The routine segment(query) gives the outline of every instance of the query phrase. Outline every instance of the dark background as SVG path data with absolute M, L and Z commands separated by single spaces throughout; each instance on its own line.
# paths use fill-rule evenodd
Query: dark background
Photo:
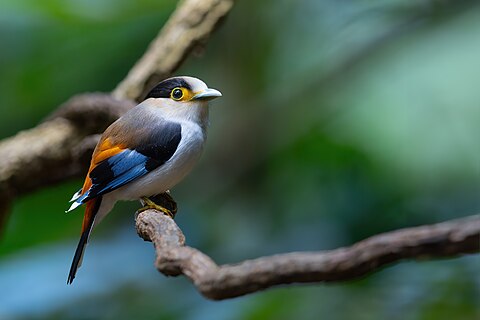
M 246 0 L 238 1 L 230 15 L 203 52 L 189 59 L 176 74 L 197 76 L 225 95 L 212 103 L 209 139 L 203 158 L 193 173 L 172 192 L 181 209 L 176 219 L 191 246 L 199 248 L 220 263 L 234 263 L 244 259 L 290 251 L 334 249 L 375 234 L 404 227 L 433 223 L 477 213 L 480 207 L 480 5 L 475 1 L 426 1 Z M 44 189 L 16 201 L 0 242 L 0 319 L 421 319 L 472 319 L 480 317 L 480 256 L 470 256 L 451 260 L 404 262 L 361 280 L 338 284 L 283 287 L 227 301 L 213 302 L 204 299 L 185 278 L 166 278 L 154 270 L 152 244 L 143 242 L 135 233 L 133 215 L 138 203 L 120 203 L 94 233 L 73 287 L 64 284 L 78 238 L 82 213 L 63 214 L 71 195 L 83 182 L 79 180 Z M 73 94 L 89 91 L 110 91 L 124 77 L 174 9 L 176 1 L 58 0 L 1 0 L 0 11 L 0 139 L 32 127 Z

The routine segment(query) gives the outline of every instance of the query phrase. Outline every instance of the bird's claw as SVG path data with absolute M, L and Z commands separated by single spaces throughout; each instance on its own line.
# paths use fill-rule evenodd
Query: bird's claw
M 145 197 L 141 197 L 141 201 L 144 206 L 136 211 L 135 218 L 142 212 L 149 209 L 154 209 L 159 211 L 163 213 L 173 219 L 174 219 L 175 215 L 177 211 L 177 206 L 175 202 L 171 196 L 167 193 L 163 193 L 163 194 L 152 197 L 156 200 L 160 200 L 161 204 L 155 203 L 151 198 Z M 167 205 L 170 208 L 166 208 Z

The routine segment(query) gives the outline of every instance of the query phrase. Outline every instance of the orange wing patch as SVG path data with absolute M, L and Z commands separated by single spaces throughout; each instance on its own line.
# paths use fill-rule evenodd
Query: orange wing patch
M 96 165 L 104 160 L 109 158 L 125 150 L 127 148 L 124 146 L 119 144 L 115 144 L 111 142 L 110 138 L 107 138 L 101 142 L 97 147 L 92 157 L 92 164 Z
M 82 194 L 88 191 L 92 185 L 91 180 L 89 176 L 90 172 L 101 162 L 125 150 L 127 148 L 122 145 L 112 143 L 110 139 L 111 138 L 107 138 L 102 141 L 100 141 L 95 150 L 92 156 L 91 164 L 82 188 Z

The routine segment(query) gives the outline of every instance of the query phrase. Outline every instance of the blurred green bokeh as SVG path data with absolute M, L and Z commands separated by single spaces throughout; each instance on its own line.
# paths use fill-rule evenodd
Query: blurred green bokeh
M 200 56 L 190 57 L 177 73 L 197 76 L 225 95 L 212 105 L 209 139 L 203 158 L 194 172 L 172 192 L 181 207 L 177 220 L 190 242 L 222 264 L 292 250 L 322 250 L 347 245 L 376 233 L 470 215 L 480 211 L 480 89 L 480 5 L 475 1 L 420 1 L 246 0 L 239 2 Z M 461 319 L 480 319 L 480 257 L 472 256 L 450 260 L 401 263 L 362 280 L 339 284 L 279 288 L 224 302 L 206 301 L 184 278 L 172 279 L 154 273 L 152 248 L 136 237 L 131 216 L 138 204 L 120 204 L 94 233 L 74 287 L 64 285 L 81 223 L 81 212 L 63 215 L 71 194 L 82 184 L 79 179 L 16 200 L 0 245 L 0 319 Z M 0 139 L 34 126 L 70 96 L 84 91 L 111 91 L 141 55 L 175 7 L 176 1 L 117 1 L 3 0 L 0 4 Z

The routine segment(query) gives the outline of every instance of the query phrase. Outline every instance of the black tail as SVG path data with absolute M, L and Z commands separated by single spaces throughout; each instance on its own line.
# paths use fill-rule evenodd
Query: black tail
M 67 284 L 71 284 L 75 277 L 77 271 L 81 264 L 86 245 L 88 242 L 89 236 L 92 229 L 95 218 L 100 206 L 103 197 L 98 197 L 87 202 L 82 228 L 82 233 L 78 244 L 76 249 L 67 280 Z

